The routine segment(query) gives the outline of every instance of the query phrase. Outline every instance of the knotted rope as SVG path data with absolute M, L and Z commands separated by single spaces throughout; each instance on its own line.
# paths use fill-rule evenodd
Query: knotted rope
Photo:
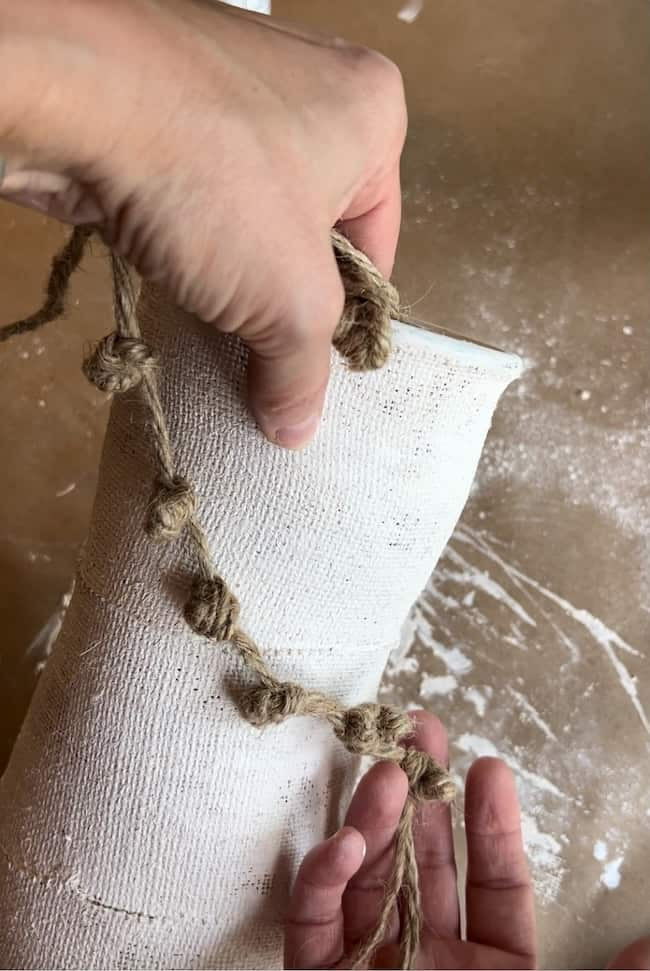
M 215 566 L 198 514 L 193 485 L 178 473 L 157 386 L 156 359 L 142 339 L 136 313 L 136 296 L 127 264 L 112 252 L 110 256 L 114 290 L 115 331 L 100 341 L 83 364 L 84 373 L 97 388 L 108 393 L 121 393 L 137 387 L 149 412 L 153 452 L 157 468 L 156 483 L 144 526 L 150 538 L 158 542 L 173 541 L 185 532 L 193 547 L 197 569 L 184 610 L 185 621 L 197 634 L 233 648 L 252 676 L 251 683 L 238 700 L 239 712 L 254 726 L 277 724 L 292 716 L 310 716 L 326 720 L 350 754 L 392 761 L 400 766 L 408 777 L 409 791 L 395 837 L 395 859 L 376 928 L 354 954 L 352 968 L 367 967 L 374 952 L 381 944 L 396 906 L 401 905 L 401 967 L 409 969 L 414 965 L 420 937 L 421 912 L 419 883 L 412 828 L 417 803 L 427 801 L 453 802 L 456 789 L 445 767 L 425 753 L 403 744 L 413 732 L 410 718 L 394 706 L 368 703 L 347 709 L 328 696 L 276 678 L 257 645 L 239 626 L 240 604 Z M 373 264 L 340 233 L 332 231 L 332 242 L 346 293 L 344 313 L 332 341 L 351 369 L 361 371 L 380 368 L 390 356 L 391 318 L 400 313 L 397 290 L 383 278 Z M 36 314 L 0 330 L 0 341 L 37 328 L 63 314 L 71 277 L 79 265 L 94 231 L 88 227 L 75 229 L 64 249 L 54 258 L 44 306 Z

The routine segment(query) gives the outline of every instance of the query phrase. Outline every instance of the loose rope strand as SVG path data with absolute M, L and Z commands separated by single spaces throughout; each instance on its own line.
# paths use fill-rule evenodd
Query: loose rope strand
M 391 917 L 401 902 L 401 968 L 413 968 L 420 940 L 421 907 L 417 863 L 413 838 L 413 820 L 419 801 L 453 802 L 456 790 L 446 768 L 426 753 L 404 745 L 413 732 L 411 719 L 394 706 L 366 703 L 346 709 L 329 696 L 277 678 L 267 664 L 256 642 L 239 627 L 240 604 L 215 566 L 206 535 L 197 514 L 197 502 L 192 483 L 178 472 L 158 388 L 158 364 L 142 337 L 136 312 L 137 296 L 128 265 L 115 253 L 110 254 L 114 293 L 115 331 L 99 342 L 83 364 L 84 373 L 95 386 L 106 393 L 122 393 L 138 387 L 148 412 L 153 456 L 157 466 L 156 481 L 144 528 L 155 542 L 173 541 L 185 532 L 193 548 L 197 569 L 184 610 L 185 621 L 197 634 L 230 646 L 253 677 L 238 699 L 240 713 L 254 726 L 277 724 L 292 716 L 312 716 L 326 721 L 350 754 L 393 761 L 403 769 L 409 779 L 409 791 L 396 833 L 394 864 L 375 930 L 359 946 L 353 958 L 352 968 L 366 967 L 384 939 Z M 379 369 L 389 357 L 391 346 L 391 318 L 399 315 L 399 298 L 394 286 L 384 279 L 374 265 L 340 233 L 332 231 L 332 243 L 346 293 L 345 309 L 332 341 L 353 371 Z M 0 340 L 37 329 L 64 313 L 72 275 L 80 264 L 93 232 L 92 227 L 78 227 L 53 262 L 43 307 L 32 316 L 0 330 Z
M 63 316 L 66 308 L 65 302 L 72 276 L 81 264 L 87 245 L 95 231 L 95 227 L 77 227 L 61 250 L 53 259 L 47 284 L 45 301 L 37 312 L 25 318 L 0 328 L 0 344 L 18 335 L 34 331 Z

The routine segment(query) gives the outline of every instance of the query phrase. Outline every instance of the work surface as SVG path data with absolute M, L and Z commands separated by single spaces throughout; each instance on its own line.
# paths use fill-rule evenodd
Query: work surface
M 461 777 L 474 756 L 500 752 L 516 771 L 524 809 L 524 830 L 537 884 L 544 964 L 595 968 L 631 937 L 650 932 L 648 863 L 650 718 L 650 557 L 649 416 L 650 216 L 650 8 L 644 0 L 561 0 L 525 5 L 513 0 L 424 0 L 424 4 L 387 0 L 285 0 L 274 5 L 278 15 L 309 22 L 380 48 L 399 63 L 405 76 L 411 120 L 403 171 L 405 217 L 396 275 L 404 302 L 420 318 L 522 354 L 528 370 L 502 401 L 467 511 L 405 632 L 403 648 L 386 673 L 385 698 L 434 709 L 449 726 L 451 763 Z M 107 408 L 78 372 L 83 343 L 111 329 L 104 266 L 99 258 L 89 262 L 75 284 L 76 306 L 68 321 L 0 349 L 1 468 L 0 479 L 0 762 L 4 763 L 33 688 L 36 663 L 70 579 L 88 519 Z M 62 241 L 61 227 L 4 205 L 0 210 L 2 317 L 10 321 L 37 302 L 49 255 Z

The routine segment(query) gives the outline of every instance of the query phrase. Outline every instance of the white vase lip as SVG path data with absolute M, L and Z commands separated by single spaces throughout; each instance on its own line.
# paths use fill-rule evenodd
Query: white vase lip
M 440 354 L 486 371 L 507 372 L 514 379 L 523 371 L 522 359 L 516 354 L 500 350 L 494 347 L 432 325 L 415 320 L 393 320 L 393 335 L 395 345 L 407 347 L 420 346 L 423 352 Z

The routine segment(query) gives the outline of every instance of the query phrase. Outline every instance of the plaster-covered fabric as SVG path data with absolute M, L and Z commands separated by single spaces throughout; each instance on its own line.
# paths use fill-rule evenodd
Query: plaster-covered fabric
M 185 540 L 155 546 L 142 530 L 154 478 L 146 414 L 137 389 L 113 402 L 90 531 L 79 566 L 76 590 L 58 643 L 41 680 L 0 789 L 0 965 L 4 968 L 260 968 L 280 965 L 282 920 L 290 883 L 304 851 L 338 825 L 357 768 L 326 726 L 305 717 L 259 731 L 240 719 L 230 693 L 248 677 L 225 645 L 201 639 L 183 621 L 182 608 L 194 564 Z M 145 290 L 140 313 L 144 335 L 160 360 L 159 383 L 179 468 L 197 487 L 199 512 L 217 565 L 242 602 L 241 626 L 256 638 L 279 676 L 332 694 L 346 705 L 373 699 L 389 652 L 398 642 L 401 624 L 435 564 L 462 510 L 497 398 L 518 371 L 518 359 L 396 324 L 394 354 L 382 372 L 352 375 L 336 358 L 322 428 L 315 443 L 303 452 L 285 452 L 261 437 L 244 402 L 245 348 L 170 306 L 156 289 Z

